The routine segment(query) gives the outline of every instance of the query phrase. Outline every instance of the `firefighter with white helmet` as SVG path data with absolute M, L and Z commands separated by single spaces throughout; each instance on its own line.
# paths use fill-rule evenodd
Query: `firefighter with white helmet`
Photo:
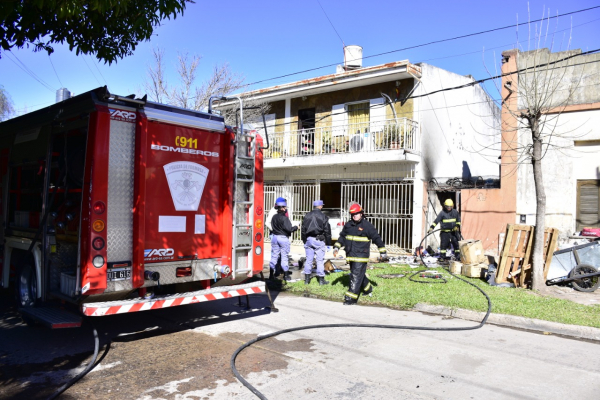
M 460 231 L 461 222 L 460 215 L 457 210 L 453 208 L 455 203 L 450 199 L 445 200 L 443 209 L 429 228 L 428 233 L 432 232 L 436 225 L 441 222 L 440 243 L 440 252 L 443 259 L 447 260 L 451 257 L 447 254 L 447 250 L 450 244 L 453 246 L 456 258 L 460 257 L 460 252 L 457 237 Z
M 334 247 L 334 256 L 337 256 L 338 250 L 344 247 L 346 254 L 346 260 L 349 262 L 351 271 L 349 289 L 345 294 L 344 305 L 351 305 L 356 304 L 360 295 L 361 291 L 366 295 L 370 295 L 373 289 L 372 285 L 366 275 L 367 263 L 369 260 L 371 240 L 378 247 L 380 254 L 380 260 L 384 262 L 388 260 L 387 254 L 384 242 L 374 226 L 369 221 L 364 218 L 364 212 L 360 204 L 356 203 L 351 205 L 350 210 L 351 220 L 345 224 Z
M 290 242 L 289 238 L 294 231 L 298 230 L 298 226 L 293 226 L 290 220 L 286 214 L 287 210 L 287 202 L 284 198 L 279 198 L 275 205 L 277 212 L 273 217 L 271 221 L 271 230 L 273 235 L 271 241 L 271 253 L 270 268 L 271 272 L 274 272 L 278 258 L 281 256 L 281 266 L 284 272 L 284 280 L 290 280 L 291 273 L 289 270 L 289 262 L 288 257 L 290 250 Z

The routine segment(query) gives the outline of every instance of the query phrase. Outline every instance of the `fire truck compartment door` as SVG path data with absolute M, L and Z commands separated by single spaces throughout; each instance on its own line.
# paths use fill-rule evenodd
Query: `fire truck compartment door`
M 144 241 L 144 263 L 151 263 L 212 258 L 219 257 L 222 253 L 222 219 L 225 189 L 223 168 L 221 164 L 222 141 L 227 140 L 223 133 L 185 126 L 181 126 L 153 121 L 148 121 L 148 147 L 145 151 L 147 163 L 146 168 L 145 224 Z

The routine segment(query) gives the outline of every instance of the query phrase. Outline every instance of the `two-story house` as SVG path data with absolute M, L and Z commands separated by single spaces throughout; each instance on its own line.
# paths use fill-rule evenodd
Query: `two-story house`
M 348 208 L 354 201 L 362 204 L 368 218 L 378 229 L 391 251 L 409 251 L 420 244 L 427 222 L 436 215 L 427 212 L 428 204 L 427 183 L 432 177 L 444 181 L 449 178 L 469 176 L 498 177 L 498 164 L 489 162 L 471 150 L 476 135 L 481 145 L 490 146 L 497 140 L 499 118 L 498 109 L 479 85 L 467 85 L 474 82 L 473 77 L 460 75 L 426 64 L 413 64 L 407 60 L 366 67 L 362 67 L 362 60 L 354 58 L 353 65 L 338 66 L 336 73 L 252 91 L 240 94 L 271 105 L 266 121 L 270 147 L 264 151 L 265 209 L 271 208 L 277 196 L 287 197 L 295 221 L 300 221 L 312 208 L 313 199 L 323 199 L 326 209 L 337 209 L 343 220 L 348 220 Z M 437 197 L 455 197 L 453 193 L 444 193 Z M 264 130 L 259 123 L 257 128 L 263 136 Z M 461 89 L 440 91 L 463 85 Z

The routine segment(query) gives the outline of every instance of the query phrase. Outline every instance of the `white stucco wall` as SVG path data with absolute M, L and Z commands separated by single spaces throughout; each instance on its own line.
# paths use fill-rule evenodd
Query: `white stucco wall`
M 433 178 L 446 180 L 452 177 L 463 177 L 467 175 L 497 178 L 499 174 L 500 136 L 500 111 L 487 94 L 479 85 L 459 89 L 446 91 L 415 99 L 415 115 L 421 126 L 421 145 L 423 160 L 422 172 L 425 179 Z M 459 75 L 422 62 L 422 78 L 416 94 L 420 95 L 473 82 L 472 78 Z
M 552 146 L 547 152 L 542 161 L 544 185 L 547 199 L 546 210 L 546 226 L 560 229 L 561 239 L 573 234 L 576 228 L 577 188 L 577 180 L 588 179 L 600 179 L 600 110 L 565 113 L 559 116 L 555 114 L 546 116 L 545 133 L 553 132 L 551 142 Z M 519 165 L 517 184 L 517 220 L 521 214 L 526 216 L 526 224 L 535 224 L 536 202 L 532 168 L 530 163 Z M 522 148 L 531 142 L 530 133 L 522 129 L 519 133 L 519 143 Z

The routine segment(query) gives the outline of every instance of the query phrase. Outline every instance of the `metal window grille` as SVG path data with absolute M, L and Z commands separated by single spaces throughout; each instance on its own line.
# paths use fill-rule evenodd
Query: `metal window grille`
M 368 219 L 377 229 L 389 250 L 394 252 L 403 251 L 411 252 L 411 245 L 413 226 L 413 204 L 414 182 L 410 181 L 402 182 L 380 183 L 359 182 L 342 183 L 342 212 L 347 221 L 351 218 L 348 211 L 351 204 L 358 203 L 362 206 Z
M 274 206 L 275 199 L 279 197 L 286 198 L 288 205 L 288 209 L 291 213 L 291 221 L 301 223 L 305 215 L 313 209 L 312 202 L 320 198 L 320 185 L 314 184 L 290 184 L 288 185 L 264 185 L 264 198 L 265 202 L 264 209 L 266 213 Z M 298 230 L 291 235 L 292 244 L 302 244 L 300 230 Z M 270 233 L 265 226 L 265 241 L 269 241 L 268 237 Z

